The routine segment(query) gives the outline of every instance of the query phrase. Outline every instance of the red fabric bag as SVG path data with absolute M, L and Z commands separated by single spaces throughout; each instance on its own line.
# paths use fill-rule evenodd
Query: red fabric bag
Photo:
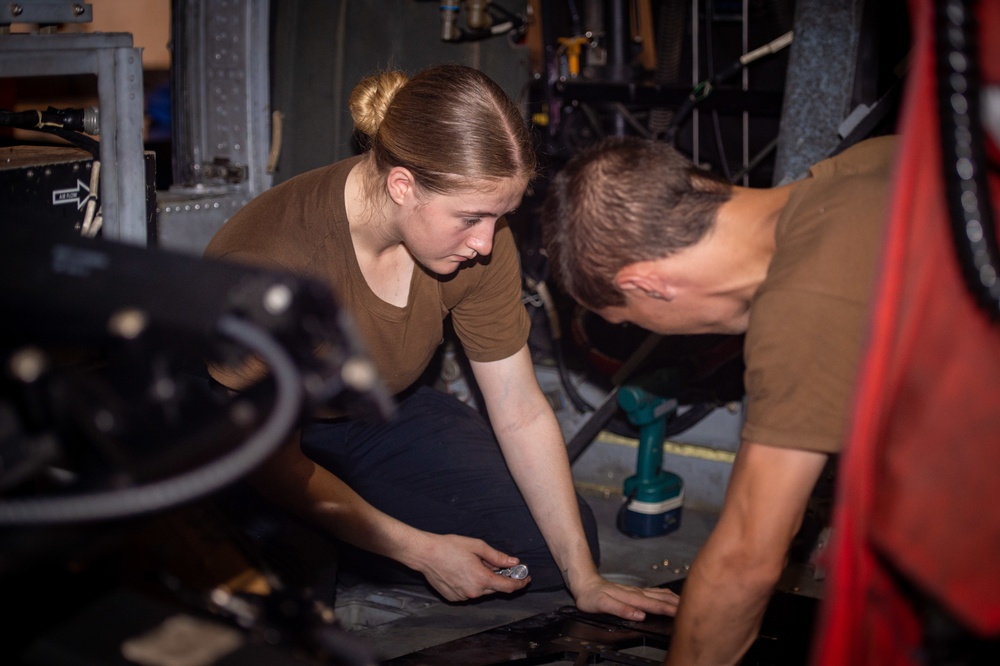
M 1000 636 L 1000 575 L 995 566 L 1000 553 L 1000 325 L 978 306 L 964 282 L 950 228 L 942 164 L 937 85 L 938 63 L 935 54 L 935 23 L 939 2 L 910 0 L 914 40 L 901 121 L 901 140 L 878 290 L 874 300 L 868 350 L 862 371 L 848 443 L 842 456 L 826 593 L 812 661 L 818 666 L 874 664 L 882 666 L 919 664 L 924 627 L 917 610 L 898 584 L 903 578 L 974 635 L 988 638 Z M 1000 82 L 1000 2 L 982 1 L 970 4 L 978 22 L 980 79 L 983 84 Z M 988 176 L 994 219 L 1000 217 L 1000 178 L 995 169 Z M 998 147 L 987 138 L 987 152 L 995 162 Z

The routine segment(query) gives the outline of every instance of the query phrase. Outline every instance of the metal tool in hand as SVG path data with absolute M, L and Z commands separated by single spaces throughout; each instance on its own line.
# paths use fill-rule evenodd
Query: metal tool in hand
M 496 574 L 510 578 L 520 580 L 526 578 L 528 575 L 528 567 L 523 564 L 518 564 L 512 567 L 498 570 L 495 571 Z

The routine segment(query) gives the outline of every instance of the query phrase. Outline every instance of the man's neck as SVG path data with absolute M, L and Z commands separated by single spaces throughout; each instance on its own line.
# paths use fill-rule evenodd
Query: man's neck
M 775 251 L 775 232 L 781 213 L 797 183 L 791 183 L 780 187 L 761 189 L 735 187 L 731 199 L 720 208 L 717 220 L 718 231 L 724 237 L 734 258 L 733 290 L 738 291 L 749 301 L 765 278 Z

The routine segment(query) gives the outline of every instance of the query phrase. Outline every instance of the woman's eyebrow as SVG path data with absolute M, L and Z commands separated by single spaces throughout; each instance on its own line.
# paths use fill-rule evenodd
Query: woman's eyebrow
M 499 214 L 489 211 L 459 211 L 459 215 L 466 217 L 500 217 L 503 213 Z

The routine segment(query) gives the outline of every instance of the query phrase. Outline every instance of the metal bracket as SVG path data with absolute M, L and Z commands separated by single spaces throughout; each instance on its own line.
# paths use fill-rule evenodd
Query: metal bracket
M 62 0 L 21 0 L 17 2 L 6 3 L 0 7 L 0 25 L 9 25 L 13 23 L 35 23 L 45 25 L 69 23 L 84 23 L 91 22 L 93 17 L 91 4 L 83 2 Z

